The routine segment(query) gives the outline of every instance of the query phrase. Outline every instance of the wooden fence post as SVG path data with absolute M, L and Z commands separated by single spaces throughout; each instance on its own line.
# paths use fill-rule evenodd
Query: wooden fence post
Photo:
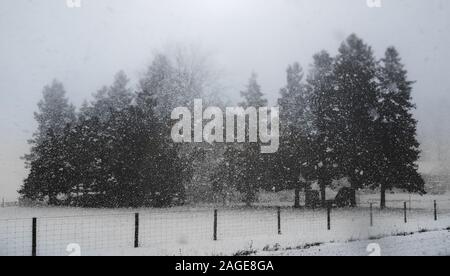
M 32 221 L 32 257 L 37 256 L 37 218 L 33 218 Z
M 332 203 L 330 200 L 327 205 L 327 229 L 330 230 L 331 230 L 331 215 Z
M 437 221 L 438 220 L 437 207 L 437 202 L 438 201 L 434 200 L 434 220 Z
M 213 232 L 213 240 L 216 241 L 217 241 L 218 237 L 217 233 L 218 217 L 218 212 L 216 208 L 214 211 L 214 215 Z
M 135 213 L 135 230 L 134 243 L 134 247 L 137 248 L 139 247 L 139 213 Z

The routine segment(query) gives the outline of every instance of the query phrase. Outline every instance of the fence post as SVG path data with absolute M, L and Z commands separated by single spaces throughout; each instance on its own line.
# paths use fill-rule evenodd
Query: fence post
M 217 241 L 217 224 L 218 212 L 216 208 L 214 211 L 214 217 L 213 232 L 213 240 L 216 241 Z
M 438 201 L 434 200 L 434 220 L 437 221 L 438 220 L 437 211 L 437 202 Z
M 139 213 L 135 213 L 135 232 L 134 243 L 134 247 L 137 248 L 139 247 Z
M 408 203 L 404 202 L 404 219 L 405 225 L 407 222 L 407 204 Z
M 281 209 L 279 206 L 277 209 L 278 228 L 278 235 L 279 235 L 283 234 L 281 232 Z
M 330 200 L 327 205 L 327 229 L 330 230 L 331 230 L 331 215 L 332 203 Z
M 32 257 L 37 256 L 37 218 L 33 218 L 32 221 Z
M 370 226 L 373 227 L 373 203 L 370 203 Z

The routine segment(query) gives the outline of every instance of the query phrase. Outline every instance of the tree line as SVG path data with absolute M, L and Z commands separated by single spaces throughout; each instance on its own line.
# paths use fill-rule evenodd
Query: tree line
M 328 52 L 322 51 L 314 55 L 311 67 L 306 76 L 300 64 L 296 63 L 289 66 L 286 72 L 286 86 L 280 90 L 278 105 L 280 109 L 280 151 L 272 155 L 262 155 L 257 152 L 258 146 L 247 144 L 227 147 L 221 168 L 213 179 L 217 187 L 223 187 L 230 184 L 238 188 L 244 195 L 244 201 L 249 205 L 255 200 L 258 189 L 273 190 L 295 190 L 295 206 L 299 207 L 301 189 L 307 195 L 312 183 L 317 180 L 322 204 L 326 205 L 326 188 L 332 185 L 333 180 L 347 178 L 350 186 L 347 190 L 351 207 L 356 205 L 356 191 L 363 188 L 380 189 L 380 207 L 386 207 L 386 191 L 396 188 L 410 192 L 425 194 L 425 183 L 418 171 L 417 162 L 420 156 L 419 144 L 417 140 L 417 123 L 412 114 L 415 107 L 411 96 L 413 82 L 409 80 L 405 69 L 397 50 L 393 47 L 387 48 L 384 58 L 377 60 L 371 48 L 355 35 L 351 35 L 341 45 L 336 56 L 332 57 Z M 244 100 L 242 106 L 263 106 L 267 103 L 253 75 L 246 90 L 242 94 Z
M 351 35 L 341 46 L 334 58 L 324 50 L 316 54 L 307 76 L 298 62 L 287 68 L 286 85 L 280 91 L 280 150 L 274 154 L 261 154 L 259 143 L 203 144 L 177 145 L 170 140 L 170 113 L 176 106 L 189 106 L 195 98 L 202 98 L 211 105 L 225 106 L 224 102 L 214 91 L 214 86 L 208 81 L 215 78 L 203 60 L 195 56 L 176 55 L 173 59 L 164 54 L 157 54 L 135 90 L 129 88 L 129 80 L 123 71 L 117 74 L 113 84 L 98 91 L 91 102 L 85 102 L 78 110 L 68 101 L 63 85 L 57 81 L 45 87 L 35 115 L 39 127 L 30 141 L 31 151 L 25 157 L 29 173 L 19 192 L 23 198 L 58 205 L 94 207 L 162 207 L 182 204 L 195 198 L 220 200 L 237 191 L 242 195 L 242 200 L 249 205 L 257 200 L 259 190 L 295 190 L 295 206 L 299 206 L 299 191 L 309 192 L 312 182 L 317 181 L 320 187 L 322 204 L 326 203 L 326 189 L 336 179 L 347 178 L 350 184 L 351 206 L 356 206 L 356 190 L 363 188 L 381 189 L 381 207 L 385 207 L 385 191 L 396 188 L 412 192 L 424 193 L 424 182 L 418 171 L 417 162 L 420 153 L 416 135 L 417 122 L 411 113 L 415 107 L 411 97 L 413 82 L 409 80 L 396 48 L 387 48 L 384 58 L 377 60 L 371 48 L 355 35 Z M 239 105 L 243 107 L 261 107 L 269 105 L 254 73 L 241 95 L 243 100 Z

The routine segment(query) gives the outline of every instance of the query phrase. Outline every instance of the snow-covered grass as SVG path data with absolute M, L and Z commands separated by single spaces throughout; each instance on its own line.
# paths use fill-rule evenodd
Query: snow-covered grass
M 440 231 L 410 233 L 405 233 L 405 235 L 398 235 L 375 239 L 347 242 L 320 244 L 298 248 L 289 248 L 285 249 L 279 248 L 258 252 L 253 255 L 276 256 L 370 256 L 375 253 L 375 256 L 450 256 L 450 230 L 442 230 Z
M 392 208 L 382 211 L 374 207 L 373 214 L 374 227 L 370 227 L 370 208 L 364 206 L 354 209 L 333 209 L 331 216 L 331 230 L 327 229 L 327 210 L 297 210 L 285 207 L 281 212 L 281 227 L 282 235 L 278 235 L 277 218 L 277 210 L 273 207 L 243 208 L 218 208 L 218 241 L 213 241 L 213 207 L 199 207 L 164 209 L 118 209 L 114 210 L 66 208 L 0 208 L 0 255 L 31 255 L 32 217 L 38 217 L 37 250 L 38 255 L 69 255 L 66 251 L 67 245 L 74 243 L 79 244 L 83 255 L 230 255 L 238 253 L 265 252 L 269 249 L 286 248 L 295 248 L 302 245 L 317 243 L 335 243 L 368 239 L 424 230 L 440 230 L 450 227 L 450 201 L 446 198 L 438 198 L 438 221 L 434 221 L 433 201 L 436 197 L 430 196 L 419 201 L 412 201 L 412 208 L 407 210 L 408 223 L 404 223 L 403 208 Z M 140 213 L 139 242 L 140 248 L 134 249 L 134 213 Z M 410 195 L 399 195 L 397 199 L 401 207 Z M 395 203 L 390 196 L 388 205 Z M 370 202 L 369 198 L 363 202 Z

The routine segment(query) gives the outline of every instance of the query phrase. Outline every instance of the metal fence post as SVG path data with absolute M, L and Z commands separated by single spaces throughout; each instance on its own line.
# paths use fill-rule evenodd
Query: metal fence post
M 278 235 L 279 235 L 283 234 L 281 232 L 281 208 L 279 207 L 277 208 L 277 212 L 278 228 Z
M 327 207 L 327 229 L 330 230 L 331 230 L 331 216 L 332 202 L 328 202 Z
M 407 202 L 404 202 L 404 221 L 406 225 L 407 222 Z
M 438 220 L 437 209 L 437 202 L 438 201 L 434 200 L 434 220 L 437 221 Z
M 217 226 L 218 212 L 216 208 L 214 211 L 214 217 L 213 232 L 213 240 L 216 241 L 217 241 Z
M 370 203 L 370 226 L 373 227 L 373 203 Z
M 137 248 L 139 247 L 139 213 L 135 213 L 135 232 L 134 243 L 134 247 Z
M 37 256 L 37 218 L 33 218 L 32 221 L 32 256 Z

